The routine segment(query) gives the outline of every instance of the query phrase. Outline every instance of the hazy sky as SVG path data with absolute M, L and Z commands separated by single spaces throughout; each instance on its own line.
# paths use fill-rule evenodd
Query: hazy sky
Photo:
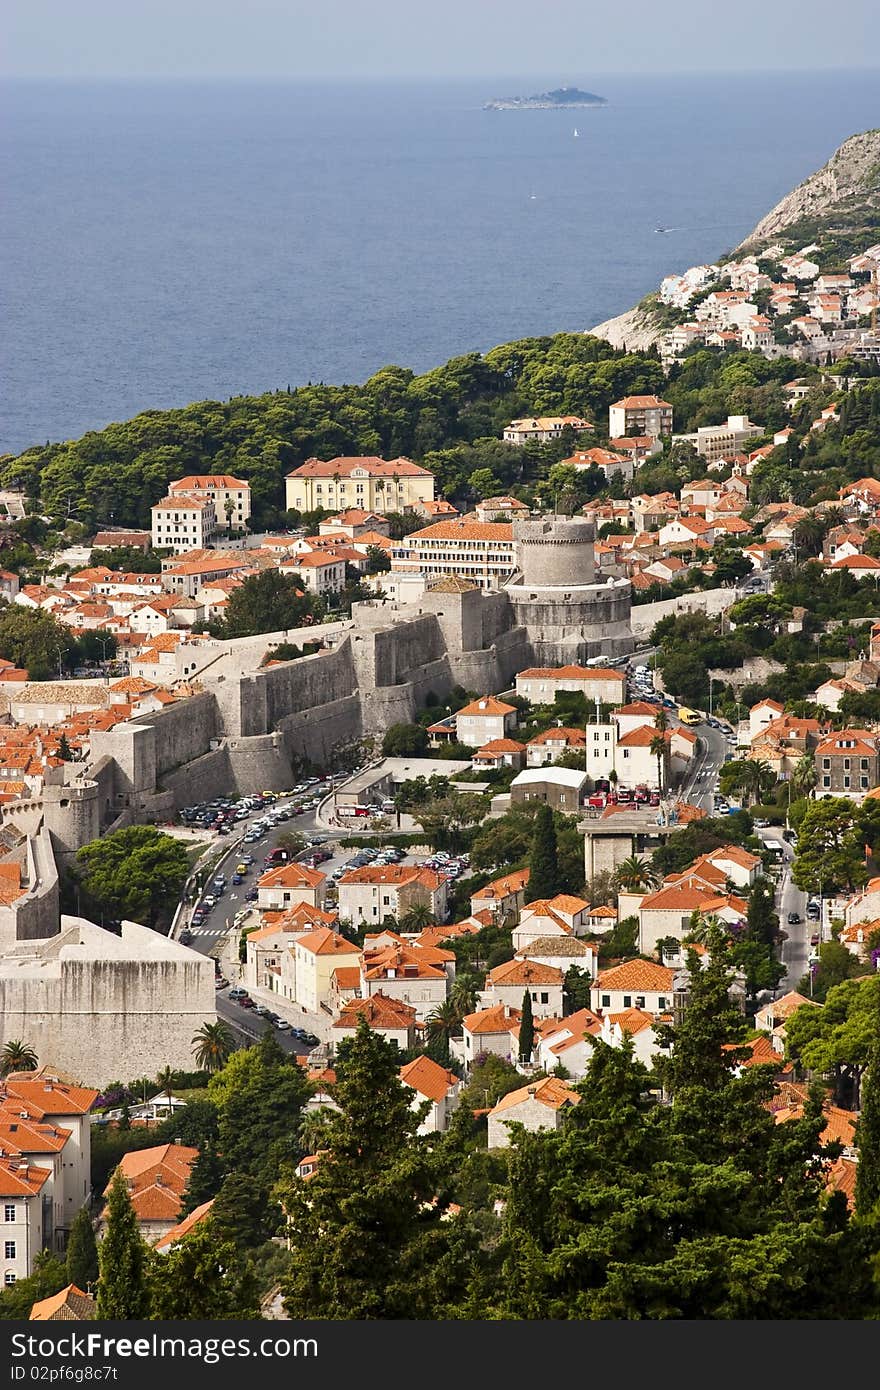
M 849 0 L 835 8 L 823 0 L 706 0 L 558 0 L 4 0 L 0 9 L 0 73 L 7 76 L 193 76 L 390 78 L 412 75 L 461 77 L 539 73 L 582 83 L 603 72 L 813 69 L 833 67 L 880 68 L 880 0 Z

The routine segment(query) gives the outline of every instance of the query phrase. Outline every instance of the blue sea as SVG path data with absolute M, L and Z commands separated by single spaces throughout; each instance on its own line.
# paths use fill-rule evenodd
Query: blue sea
M 0 453 L 78 434 L 147 409 L 315 381 L 360 381 L 388 362 L 425 370 L 453 356 L 526 335 L 583 329 L 629 307 L 663 276 L 732 248 L 775 201 L 826 159 L 846 135 L 880 124 L 880 88 L 876 72 L 807 75 L 604 77 L 583 74 L 578 83 L 609 98 L 607 108 L 575 111 L 483 111 L 487 98 L 557 86 L 559 75 L 455 84 L 17 83 L 0 86 Z

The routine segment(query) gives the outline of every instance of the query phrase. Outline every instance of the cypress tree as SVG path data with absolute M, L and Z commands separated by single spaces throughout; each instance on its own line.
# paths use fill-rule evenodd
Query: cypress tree
M 530 860 L 530 876 L 525 891 L 525 903 L 541 899 L 551 898 L 559 892 L 556 832 L 551 808 L 545 803 L 540 806 L 535 818 Z
M 878 989 L 874 1012 L 874 1030 L 868 1066 L 862 1085 L 862 1106 L 857 1126 L 857 1135 L 859 1159 L 856 1170 L 855 1204 L 857 1216 L 866 1218 L 877 1209 L 880 1198 L 880 989 Z
M 105 1320 L 139 1320 L 149 1316 L 149 1297 L 145 1274 L 146 1246 L 141 1236 L 123 1173 L 118 1167 L 111 1184 L 108 1200 L 107 1230 L 99 1251 L 99 1279 L 97 1293 L 97 1318 Z
M 526 990 L 523 997 L 519 1035 L 519 1057 L 521 1062 L 530 1063 L 534 1045 L 534 1038 L 535 1034 L 531 998 L 528 990 Z
M 89 1292 L 89 1285 L 96 1283 L 98 1276 L 98 1253 L 92 1222 L 86 1209 L 84 1208 L 78 1212 L 71 1229 L 66 1256 L 68 1280 L 85 1292 Z

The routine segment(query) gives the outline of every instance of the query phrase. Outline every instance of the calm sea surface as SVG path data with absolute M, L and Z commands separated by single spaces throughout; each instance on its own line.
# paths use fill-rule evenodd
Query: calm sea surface
M 779 197 L 822 162 L 847 135 L 880 123 L 878 73 L 598 80 L 584 73 L 582 84 L 609 97 L 607 109 L 486 113 L 480 104 L 489 97 L 557 85 L 557 76 L 456 85 L 322 86 L 242 83 L 10 84 L 0 87 L 0 452 L 70 437 L 139 411 L 313 381 L 360 381 L 389 361 L 424 370 L 454 355 L 525 335 L 582 329 L 628 307 L 665 274 L 729 250 Z

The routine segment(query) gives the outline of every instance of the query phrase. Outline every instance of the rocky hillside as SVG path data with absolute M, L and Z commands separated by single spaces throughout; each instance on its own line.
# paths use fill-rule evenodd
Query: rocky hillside
M 606 321 L 589 330 L 589 334 L 603 339 L 616 348 L 625 348 L 631 351 L 643 351 L 660 338 L 662 331 L 647 313 L 638 306 L 620 315 Z
M 810 224 L 810 235 L 822 230 L 857 233 L 863 228 L 877 227 L 880 216 L 880 128 L 848 138 L 821 169 L 812 174 L 785 197 L 762 219 L 737 249 L 752 248 L 778 237 L 783 232 L 793 234 L 801 222 Z
M 736 250 L 755 250 L 779 238 L 794 247 L 823 236 L 836 236 L 838 253 L 846 252 L 846 242 L 852 242 L 852 252 L 880 240 L 880 129 L 852 136 L 845 141 L 822 168 L 811 175 L 776 205 L 757 225 Z M 661 338 L 663 330 L 653 319 L 649 308 L 638 306 L 587 331 L 617 347 L 644 349 Z

